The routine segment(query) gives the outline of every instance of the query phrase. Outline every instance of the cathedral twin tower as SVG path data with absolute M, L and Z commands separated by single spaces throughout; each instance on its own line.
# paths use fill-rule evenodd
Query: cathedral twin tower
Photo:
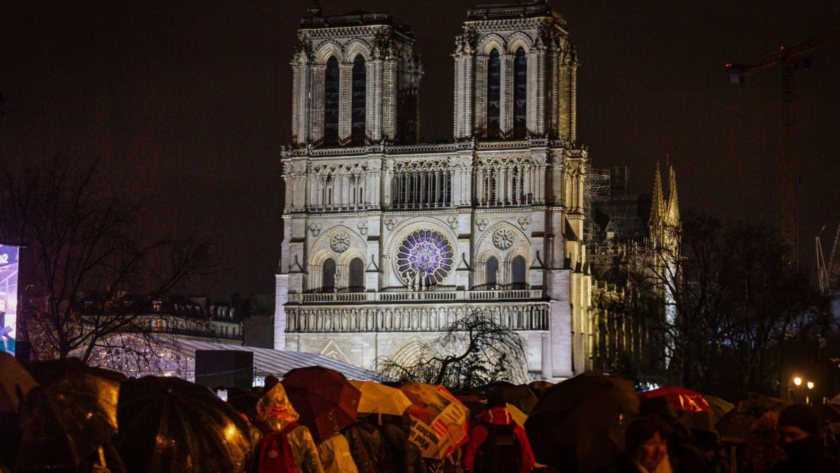
M 359 11 L 326 17 L 316 5 L 301 22 L 293 68 L 292 147 L 283 153 L 285 190 L 284 233 L 276 286 L 275 349 L 320 353 L 374 370 L 383 356 L 409 363 L 419 344 L 432 339 L 449 323 L 471 313 L 482 312 L 520 334 L 528 354 L 516 381 L 566 378 L 591 366 L 592 335 L 591 284 L 583 243 L 583 194 L 587 153 L 576 146 L 576 55 L 563 19 L 544 2 L 479 7 L 469 11 L 454 51 L 454 141 L 444 144 L 418 144 L 420 83 L 423 72 L 410 28 L 386 14 Z

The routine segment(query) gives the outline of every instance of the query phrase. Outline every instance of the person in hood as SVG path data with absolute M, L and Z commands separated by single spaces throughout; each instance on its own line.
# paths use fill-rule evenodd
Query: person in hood
M 810 407 L 803 405 L 793 405 L 784 409 L 779 416 L 778 423 L 781 444 L 785 451 L 787 459 L 775 465 L 769 472 L 774 473 L 812 473 L 837 472 L 839 467 L 823 455 L 823 439 L 821 433 L 820 424 L 815 413 Z
M 498 393 L 494 393 L 488 400 L 488 410 L 482 414 L 481 422 L 472 429 L 469 442 L 464 455 L 464 466 L 469 473 L 526 473 L 531 472 L 535 464 L 535 459 L 527 436 L 524 428 L 516 424 L 506 406 L 505 402 Z
M 337 433 L 321 443 L 318 447 L 319 454 L 325 473 L 359 473 L 352 456 L 347 439 L 341 433 Z
M 283 385 L 278 383 L 266 393 L 257 406 L 258 414 L 254 424 L 264 433 L 254 457 L 254 467 L 247 471 L 255 473 L 285 473 L 289 472 L 308 473 L 324 473 L 317 449 L 311 433 L 308 428 L 297 423 L 299 416 L 289 400 Z

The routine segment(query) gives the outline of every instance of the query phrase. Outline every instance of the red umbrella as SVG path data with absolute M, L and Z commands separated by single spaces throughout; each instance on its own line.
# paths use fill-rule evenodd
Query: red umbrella
M 675 410 L 696 413 L 709 413 L 710 409 L 706 400 L 699 393 L 684 388 L 674 387 L 666 387 L 642 393 L 639 393 L 639 398 L 643 400 L 658 397 L 665 397 L 671 403 Z
M 287 373 L 282 382 L 291 403 L 300 416 L 299 423 L 308 427 L 314 438 L 316 443 L 320 443 L 356 421 L 359 401 L 362 393 L 356 388 L 341 374 L 335 371 L 320 367 L 307 367 L 293 370 Z

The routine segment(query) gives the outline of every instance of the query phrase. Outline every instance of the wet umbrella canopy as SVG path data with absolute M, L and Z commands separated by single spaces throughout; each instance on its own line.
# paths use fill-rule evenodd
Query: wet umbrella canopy
M 356 421 L 357 413 L 361 392 L 351 384 L 347 380 L 343 375 L 335 371 L 319 367 L 293 369 L 287 373 L 281 383 L 285 389 L 289 399 L 300 417 L 299 423 L 309 428 L 317 445 L 328 438 Z
M 17 469 L 23 471 L 27 470 L 69 468 L 75 467 L 117 433 L 117 403 L 120 387 L 117 382 L 91 374 L 79 360 L 62 360 L 31 364 L 26 367 L 42 385 L 32 390 L 20 407 L 22 438 L 17 460 Z
M 595 371 L 579 375 L 548 388 L 526 422 L 526 428 L 537 462 L 548 465 L 567 467 L 581 471 L 591 471 L 610 462 L 619 451 L 620 440 L 619 427 L 621 416 L 638 413 L 639 401 L 632 382 L 604 376 Z
M 0 411 L 17 411 L 21 394 L 25 396 L 29 391 L 38 385 L 36 381 L 14 357 L 6 353 L 0 352 L 0 389 Z
M 242 471 L 252 447 L 247 423 L 234 408 L 222 401 L 212 392 L 205 387 L 175 378 L 144 377 L 138 380 L 130 380 L 123 384 L 119 400 L 119 421 L 121 430 L 116 443 L 128 471 L 133 472 L 165 473 L 186 472 L 234 473 Z

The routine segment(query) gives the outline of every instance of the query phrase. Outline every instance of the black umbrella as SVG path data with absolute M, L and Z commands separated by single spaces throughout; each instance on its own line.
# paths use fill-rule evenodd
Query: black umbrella
M 638 413 L 639 401 L 631 381 L 608 377 L 596 372 L 587 372 L 548 388 L 531 413 L 525 425 L 537 462 L 565 470 L 588 472 L 609 464 L 620 450 L 621 441 L 619 427 L 622 416 Z
M 23 397 L 38 384 L 19 362 L 12 356 L 4 352 L 0 352 L 0 387 L 0 411 L 17 412 L 18 406 Z
M 177 378 L 144 377 L 140 379 L 126 381 L 123 385 L 119 400 L 118 416 L 121 429 L 116 443 L 128 471 L 135 472 L 195 472 L 222 473 L 242 471 L 252 447 L 247 423 L 235 409 L 220 399 L 209 389 Z
M 21 471 L 43 469 L 74 468 L 97 450 L 117 433 L 117 401 L 120 387 L 117 382 L 90 374 L 82 362 L 74 359 L 27 364 L 27 368 L 41 386 L 32 390 L 20 406 L 22 438 L 17 459 L 17 469 Z

